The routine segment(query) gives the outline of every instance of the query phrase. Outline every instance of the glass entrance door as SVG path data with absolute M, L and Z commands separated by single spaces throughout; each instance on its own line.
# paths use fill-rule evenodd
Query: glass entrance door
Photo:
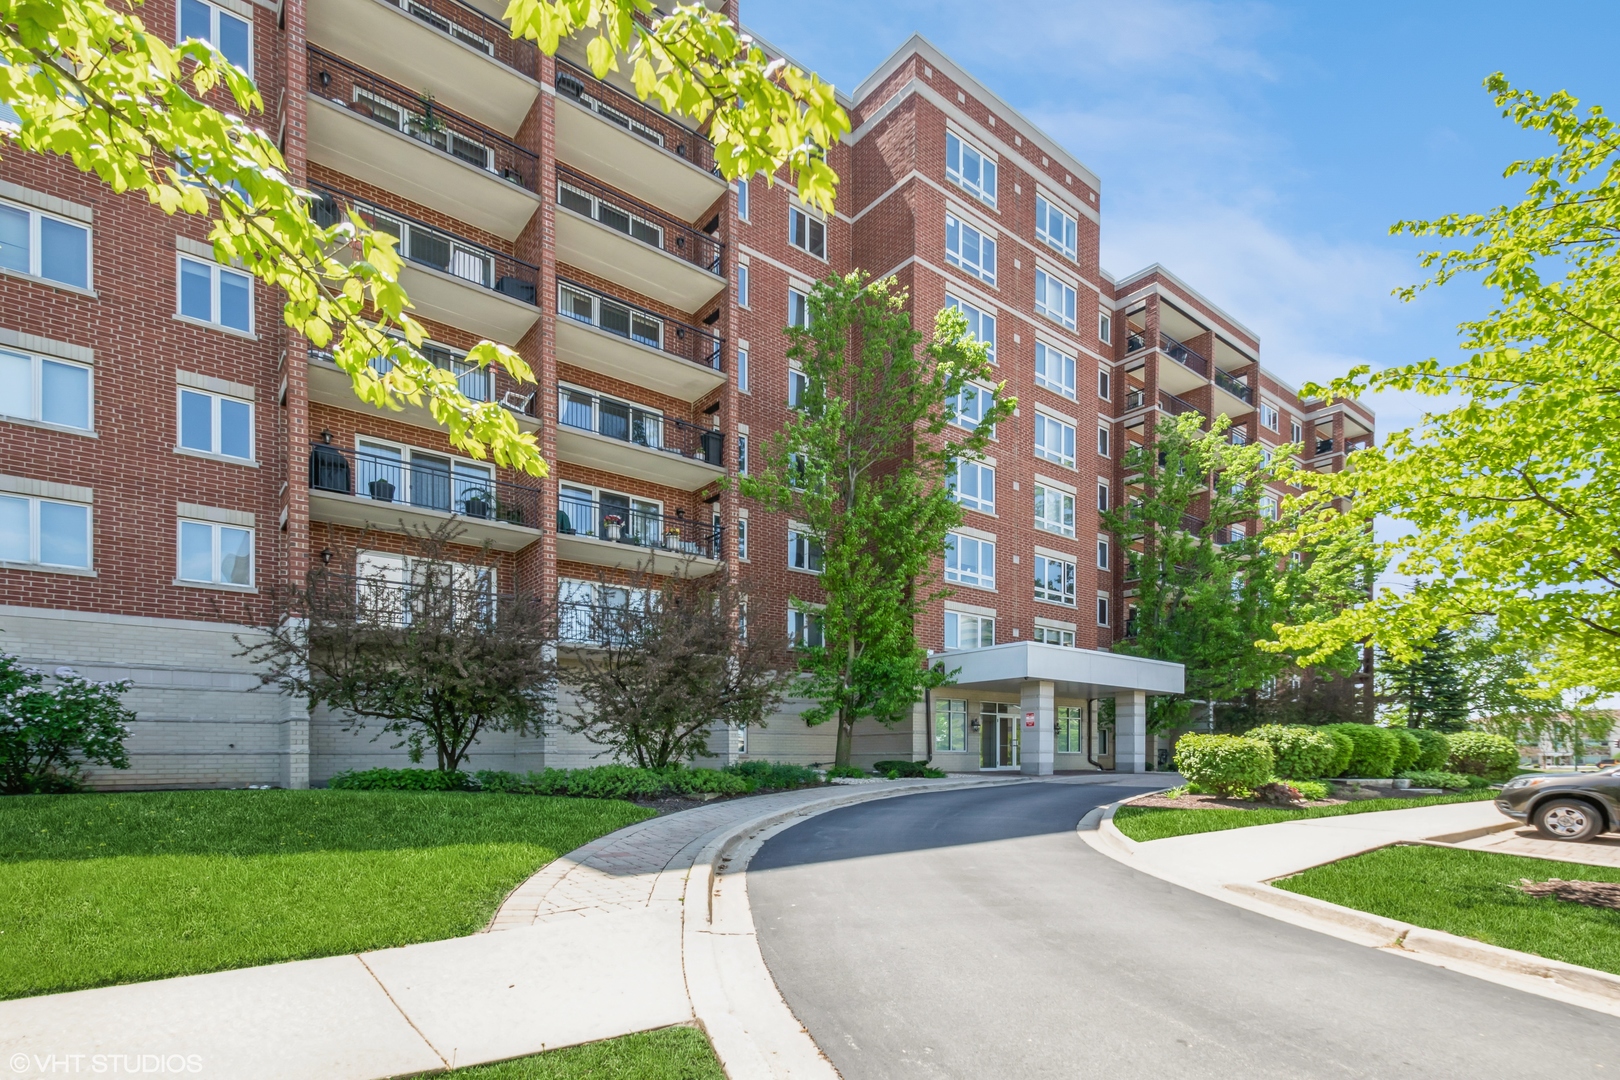
M 1017 767 L 1019 763 L 1019 744 L 1020 732 L 1013 706 L 1006 703 L 985 702 L 980 705 L 981 769 L 1000 769 Z

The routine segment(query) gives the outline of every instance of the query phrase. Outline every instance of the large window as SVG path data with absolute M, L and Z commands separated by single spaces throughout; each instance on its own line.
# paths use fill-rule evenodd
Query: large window
M 1075 592 L 1076 564 L 1072 561 L 1037 554 L 1034 558 L 1034 595 L 1036 600 L 1072 606 L 1076 603 Z
M 810 313 L 807 294 L 799 290 L 790 288 L 788 299 L 788 327 L 808 328 L 810 324 Z
M 251 403 L 220 395 L 182 388 L 179 392 L 179 446 L 189 450 L 247 460 L 254 458 L 253 409 Z
M 92 429 L 92 380 L 90 367 L 28 354 L 0 349 L 0 415 L 84 430 Z
M 211 44 L 234 65 L 248 73 L 252 74 L 252 27 L 249 21 L 204 0 L 179 0 L 179 40 L 194 38 Z
M 601 539 L 650 547 L 664 546 L 665 517 L 660 502 L 632 498 L 625 494 L 603 489 L 594 489 L 565 483 L 559 486 L 558 533 L 564 535 L 594 536 Z
M 987 346 L 989 362 L 996 363 L 996 317 L 954 296 L 946 294 L 945 308 L 961 311 L 967 321 L 970 334 L 979 341 Z
M 790 568 L 818 574 L 824 570 L 824 550 L 822 544 L 800 526 L 790 525 L 788 532 L 788 564 Z
M 934 701 L 935 711 L 934 752 L 965 752 L 967 748 L 967 700 L 936 697 Z
M 946 540 L 944 577 L 948 581 L 989 589 L 995 588 L 995 544 L 991 541 L 956 533 L 948 533 Z
M 798 206 L 789 205 L 789 243 L 818 258 L 826 259 L 826 230 L 824 221 Z
M 1035 311 L 1070 330 L 1076 329 L 1077 294 L 1074 288 L 1043 270 L 1036 269 Z
M 1070 537 L 1075 535 L 1074 513 L 1075 509 L 1075 498 L 1073 494 L 1037 483 L 1034 487 L 1035 524 L 1038 529 Z
M 971 649 L 995 645 L 995 619 L 989 616 L 947 610 L 945 614 L 944 649 Z
M 976 228 L 947 213 L 946 218 L 946 262 L 994 286 L 996 279 L 996 241 Z
M 361 497 L 380 502 L 399 502 L 415 507 L 475 517 L 491 517 L 496 500 L 493 493 L 494 475 L 491 467 L 468 460 L 430 453 L 408 446 L 371 440 L 359 440 L 357 444 L 355 492 Z
M 956 406 L 951 413 L 950 422 L 957 426 L 971 431 L 976 429 L 994 403 L 994 390 L 978 384 L 970 383 L 963 388 Z
M 648 312 L 564 283 L 559 283 L 559 314 L 621 337 L 655 348 L 663 348 L 663 320 Z
M 788 632 L 790 648 L 820 647 L 824 646 L 824 614 L 818 610 L 807 610 L 791 605 L 788 614 Z
M 1069 424 L 1040 412 L 1035 413 L 1034 453 L 1038 457 L 1071 468 L 1075 468 L 1075 428 Z
M 253 530 L 209 522 L 183 520 L 179 521 L 179 579 L 183 581 L 249 587 L 253 585 Z
M 965 508 L 985 513 L 995 513 L 995 471 L 991 466 L 975 461 L 958 461 L 953 471 L 947 478 L 948 487 L 957 502 Z
M 1056 753 L 1084 753 L 1084 731 L 1086 719 L 1086 711 L 1084 707 L 1072 706 L 1056 706 Z M 1072 645 L 1073 631 L 1067 631 L 1070 637 Z
M 252 280 L 249 275 L 214 263 L 181 256 L 178 261 L 178 314 L 186 318 L 247 333 L 253 332 L 252 303 Z
M 90 289 L 90 230 L 87 226 L 25 207 L 0 202 L 0 267 L 83 289 Z
M 89 569 L 91 564 L 91 513 L 88 505 L 15 495 L 0 495 L 0 561 L 22 564 Z
M 1259 407 L 1260 423 L 1269 430 L 1276 432 L 1279 428 L 1279 413 L 1276 407 L 1262 400 Z
M 1054 250 L 1073 260 L 1077 254 L 1077 222 L 1075 218 L 1037 192 L 1036 203 L 1036 237 Z
M 995 206 L 997 197 L 997 165 L 975 147 L 952 132 L 946 131 L 946 170 L 947 178 L 985 203 Z
M 1268 494 L 1260 496 L 1258 507 L 1259 517 L 1264 520 L 1277 521 L 1279 516 L 1278 509 L 1278 501 L 1275 495 Z
M 558 203 L 562 206 L 653 247 L 662 249 L 664 245 L 664 230 L 662 226 L 626 209 L 601 199 L 590 193 L 560 180 L 558 186 Z M 469 148 L 464 151 L 454 151 L 461 157 L 472 156 L 475 152 Z
M 1035 345 L 1035 378 L 1036 384 L 1072 399 L 1076 397 L 1076 359 L 1043 342 L 1037 341 Z
M 803 407 L 807 399 L 809 384 L 808 374 L 797 368 L 790 368 L 788 374 L 788 406 L 793 409 L 798 409 Z
M 1075 646 L 1075 631 L 1069 628 L 1047 625 L 1037 622 L 1033 634 L 1033 640 L 1040 643 L 1071 647 Z

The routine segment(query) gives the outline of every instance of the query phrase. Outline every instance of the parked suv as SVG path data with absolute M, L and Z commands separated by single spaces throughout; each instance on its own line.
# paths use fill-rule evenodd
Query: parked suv
M 1496 801 L 1497 808 L 1506 815 L 1517 820 L 1531 822 L 1544 836 L 1565 841 L 1587 841 L 1609 830 L 1620 831 L 1620 767 L 1610 767 L 1595 773 L 1566 775 L 1527 775 L 1518 777 L 1505 784 Z

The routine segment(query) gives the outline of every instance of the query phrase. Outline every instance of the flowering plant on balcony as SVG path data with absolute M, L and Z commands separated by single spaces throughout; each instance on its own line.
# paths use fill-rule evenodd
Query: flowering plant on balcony
M 617 528 L 623 525 L 623 520 L 617 515 L 609 514 L 603 516 L 603 524 L 609 527 Z

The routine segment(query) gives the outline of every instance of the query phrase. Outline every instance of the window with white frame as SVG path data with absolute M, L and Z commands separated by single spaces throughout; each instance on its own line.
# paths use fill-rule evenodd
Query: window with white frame
M 1070 647 L 1075 647 L 1075 631 L 1070 628 L 1048 625 L 1037 622 L 1032 637 L 1035 642 Z
M 1279 430 L 1279 412 L 1272 404 L 1262 401 L 1259 407 L 1260 420 L 1262 425 L 1269 430 L 1275 431 Z
M 1086 724 L 1086 708 L 1079 706 L 1055 706 L 1056 736 L 1055 751 L 1059 753 L 1084 753 L 1084 732 Z M 1061 630 L 1057 633 L 1068 635 L 1068 641 L 1051 641 L 1055 644 L 1073 644 L 1073 630 Z
M 737 353 L 737 384 L 739 392 L 749 393 L 749 349 L 739 349 Z
M 738 471 L 740 475 L 749 475 L 750 466 L 748 452 L 749 435 L 740 432 L 737 436 L 737 457 Z
M 1106 344 L 1111 342 L 1111 316 L 1106 312 L 1099 312 L 1099 321 L 1098 332 L 1099 340 Z
M 1037 457 L 1071 468 L 1075 468 L 1075 428 L 1070 424 L 1037 410 L 1034 420 L 1034 452 Z
M 253 405 L 249 402 L 226 396 L 182 387 L 179 391 L 179 446 L 184 449 L 252 461 L 254 456 Z
M 948 581 L 989 589 L 995 588 L 995 545 L 992 541 L 953 532 L 946 537 L 944 578 Z
M 798 368 L 790 368 L 788 374 L 788 404 L 790 408 L 797 409 L 803 407 L 807 398 L 809 386 L 809 380 L 807 374 Z
M 1097 492 L 1097 507 L 1100 512 L 1107 512 L 1110 508 L 1109 486 L 1104 482 L 1099 482 Z
M 1291 420 L 1289 425 L 1290 431 L 1290 442 L 1297 444 L 1302 443 L 1303 439 L 1302 424 L 1297 420 Z
M 30 208 L 9 203 L 0 203 L 0 268 L 88 290 L 91 282 L 91 231 L 88 226 Z
M 253 564 L 254 530 L 218 523 L 180 519 L 179 524 L 179 556 L 178 577 L 181 581 L 249 587 L 253 586 Z
M 1097 539 L 1097 568 L 1105 570 L 1110 569 L 1110 540 L 1106 537 L 1100 535 Z
M 790 524 L 788 532 L 788 564 L 790 568 L 818 574 L 824 570 L 824 552 L 822 544 L 800 526 Z
M 944 620 L 944 649 L 972 649 L 995 645 L 995 618 L 985 615 L 946 610 Z
M 1246 527 L 1240 524 L 1235 524 L 1228 527 L 1227 532 L 1227 543 L 1236 543 L 1240 542 L 1246 538 Z
M 558 184 L 558 202 L 561 206 L 650 246 L 660 249 L 664 248 L 664 229 L 660 224 L 559 179 Z M 466 148 L 469 156 L 485 148 L 474 144 Z M 453 149 L 457 156 L 468 156 Z
M 1099 593 L 1097 600 L 1097 615 L 1096 620 L 1098 626 L 1106 627 L 1110 625 L 1110 596 L 1105 593 Z
M 788 321 L 787 325 L 791 327 L 808 328 L 810 324 L 810 310 L 808 304 L 808 294 L 790 287 L 788 299 Z
M 740 178 L 734 183 L 737 194 L 737 213 L 739 220 L 745 222 L 749 221 L 750 209 L 750 182 L 748 178 Z
M 737 528 L 737 540 L 738 558 L 743 561 L 749 561 L 749 535 L 748 531 L 749 521 L 748 517 L 743 516 L 738 519 Z
M 1105 426 L 1100 426 L 1097 430 L 1097 450 L 1099 455 L 1106 457 L 1110 456 L 1111 443 L 1110 434 L 1110 429 Z
M 560 315 L 595 327 L 606 332 L 655 348 L 662 348 L 664 323 L 661 318 L 648 311 L 560 282 L 558 307 Z
M 1035 311 L 1072 331 L 1076 328 L 1077 295 L 1075 289 L 1060 279 L 1037 267 L 1035 291 Z
M 1054 250 L 1073 260 L 1077 254 L 1077 220 L 1042 194 L 1036 193 L 1036 237 Z
M 996 361 L 996 317 L 957 297 L 947 294 L 944 308 L 960 311 L 967 321 L 969 333 L 977 340 L 986 345 L 989 360 L 993 365 Z
M 1075 495 L 1037 482 L 1034 486 L 1035 524 L 1038 529 L 1072 538 L 1075 534 Z
M 934 697 L 934 752 L 965 752 L 967 748 L 967 701 L 962 699 Z
M 801 608 L 790 601 L 788 616 L 788 632 L 790 648 L 818 648 L 824 646 L 824 613 L 819 610 Z
M 1038 340 L 1035 344 L 1035 383 L 1071 399 L 1076 398 L 1076 358 Z
M 995 513 L 995 470 L 985 463 L 971 460 L 959 460 L 947 478 L 947 485 L 955 500 L 965 508 L 985 513 Z
M 1259 516 L 1265 520 L 1276 521 L 1279 516 L 1277 496 L 1266 494 L 1259 498 Z
M 789 240 L 790 244 L 818 258 L 826 259 L 826 224 L 819 218 L 800 206 L 789 204 Z
M 178 260 L 178 314 L 186 318 L 247 333 L 253 333 L 252 277 L 247 274 L 212 262 L 181 256 Z
M 1109 370 L 1105 367 L 1099 367 L 1097 375 L 1097 391 L 1099 398 L 1106 401 L 1111 400 L 1111 379 Z
M 1075 595 L 1076 565 L 1074 561 L 1038 554 L 1034 556 L 1034 596 L 1036 600 L 1070 606 L 1074 606 L 1076 602 Z
M 88 505 L 22 495 L 0 494 L 0 561 L 17 564 L 89 569 L 91 565 L 91 509 Z
M 950 423 L 970 431 L 976 430 L 994 403 L 994 390 L 973 382 L 964 386 L 954 407 L 951 411 Z
M 972 144 L 952 132 L 946 131 L 946 172 L 947 178 L 975 197 L 992 206 L 997 204 L 997 165 Z
M 953 214 L 946 213 L 946 260 L 949 265 L 957 267 L 993 286 L 996 280 L 996 241 L 973 226 L 962 221 Z
M 250 21 L 205 0 L 179 0 L 179 41 L 194 38 L 211 44 L 230 62 L 247 73 L 252 74 L 252 25 Z
M 91 369 L 87 366 L 47 357 L 0 349 L 0 415 L 88 431 L 93 428 L 93 390 Z
M 739 264 L 737 271 L 737 302 L 740 307 L 745 309 L 749 307 L 749 267 L 745 264 Z
M 407 445 L 360 438 L 356 443 L 354 492 L 359 496 L 381 502 L 402 502 L 410 506 L 476 517 L 492 517 L 495 504 L 493 467 L 466 459 L 428 452 Z

